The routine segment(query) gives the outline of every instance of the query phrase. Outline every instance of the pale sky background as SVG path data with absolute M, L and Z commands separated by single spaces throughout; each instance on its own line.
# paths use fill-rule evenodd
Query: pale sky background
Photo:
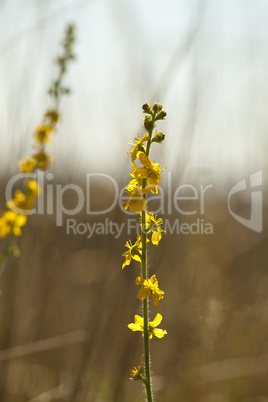
M 189 1 L 175 0 L 132 0 L 68 0 L 0 0 L 0 171 L 16 172 L 17 159 L 32 153 L 32 134 L 49 105 L 49 98 L 46 93 L 56 70 L 54 62 L 66 25 L 71 22 L 75 24 L 77 33 L 75 48 L 77 59 L 70 67 L 66 82 L 72 89 L 72 95 L 64 98 L 61 106 L 62 120 L 51 149 L 55 157 L 54 171 L 74 177 L 89 172 L 102 172 L 126 179 L 132 166 L 127 155 L 129 139 L 133 140 L 142 129 L 142 103 L 158 101 L 163 104 L 168 114 L 167 119 L 157 127 L 166 133 L 166 140 L 162 146 L 154 148 L 152 157 L 181 177 L 198 178 L 202 180 L 238 180 L 248 174 L 267 167 L 268 89 L 268 2 L 259 0 Z

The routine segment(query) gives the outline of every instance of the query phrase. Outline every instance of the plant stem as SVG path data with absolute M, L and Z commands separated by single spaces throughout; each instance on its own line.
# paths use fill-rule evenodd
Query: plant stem
M 13 239 L 13 235 L 11 234 L 9 234 L 8 238 L 7 236 L 5 247 L 4 246 L 3 250 L 0 255 L 0 276 L 1 276 L 3 268 L 3 265 L 6 259 L 10 252 L 10 247 Z
M 144 330 L 144 353 L 145 375 L 145 380 L 144 382 L 146 387 L 147 397 L 148 402 L 153 402 L 152 395 L 151 385 L 150 368 L 150 359 L 149 336 L 149 320 L 148 303 L 148 299 L 143 299 L 143 308 Z M 141 263 L 142 271 L 142 277 L 147 281 L 147 243 L 146 220 L 146 215 L 145 211 L 142 211 L 142 227 L 141 231 L 142 245 L 142 259 Z M 156 112 L 152 116 L 152 129 L 148 133 L 151 139 L 154 126 Z M 147 143 L 146 151 L 146 155 L 149 156 L 151 142 L 150 139 Z M 145 188 L 146 186 L 146 180 L 144 178 L 142 187 Z M 146 193 L 142 196 L 146 199 Z
M 145 382 L 147 397 L 148 402 L 152 402 L 151 382 L 150 377 L 150 361 L 149 338 L 149 328 L 148 321 L 149 323 L 148 314 L 148 298 L 143 301 L 143 307 L 144 329 L 144 352 L 145 374 Z M 147 236 L 146 231 L 142 229 L 142 277 L 147 280 L 147 266 L 146 262 Z M 142 228 L 145 228 L 146 220 L 145 213 L 146 212 L 142 211 Z

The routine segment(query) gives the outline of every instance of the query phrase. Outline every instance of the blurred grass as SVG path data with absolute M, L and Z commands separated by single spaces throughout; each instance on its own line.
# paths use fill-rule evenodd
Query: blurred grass
M 127 325 L 139 311 L 140 304 L 136 297 L 135 277 L 139 274 L 138 262 L 121 272 L 123 246 L 129 237 L 125 230 L 117 240 L 110 235 L 95 235 L 89 239 L 84 236 L 66 234 L 66 227 L 55 227 L 55 216 L 31 216 L 20 241 L 21 256 L 18 260 L 10 256 L 1 279 L 0 328 L 0 400 L 8 402 L 41 401 L 138 402 L 143 400 L 140 383 L 132 383 L 128 378 L 130 368 L 138 364 L 142 350 L 141 338 L 127 329 Z M 157 310 L 163 315 L 162 328 L 167 329 L 168 335 L 160 342 L 155 338 L 151 343 L 154 387 L 158 401 L 175 402 L 179 400 L 203 402 L 244 401 L 266 401 L 268 393 L 266 376 L 268 365 L 268 314 L 266 221 L 263 234 L 257 234 L 239 225 L 227 212 L 226 201 L 219 194 L 207 208 L 205 219 L 214 224 L 214 236 L 165 234 L 158 248 L 149 246 L 149 269 L 156 274 L 165 293 L 164 301 Z M 45 339 L 49 346 L 50 337 L 60 337 L 58 346 L 39 351 L 29 351 L 22 357 L 10 356 L 4 360 L 4 351 L 19 345 L 27 345 Z M 95 220 L 102 221 L 107 217 L 114 222 L 124 222 L 126 215 L 116 207 L 112 212 Z M 63 337 L 77 332 L 82 330 L 88 336 L 66 345 Z M 92 208 L 102 207 L 98 197 L 100 189 L 95 187 Z M 81 222 L 94 222 L 95 218 L 82 213 L 74 218 Z M 112 196 L 108 190 L 102 189 L 103 206 Z M 151 304 L 151 316 L 157 312 Z M 177 219 L 175 212 L 169 220 Z M 185 217 L 179 216 L 180 220 L 190 221 Z

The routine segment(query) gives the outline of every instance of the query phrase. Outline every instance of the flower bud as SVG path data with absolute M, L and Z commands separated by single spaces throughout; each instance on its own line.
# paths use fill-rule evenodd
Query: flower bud
M 146 116 L 144 119 L 144 126 L 147 131 L 149 131 L 153 129 L 153 123 L 151 119 L 151 116 Z
M 167 114 L 165 110 L 161 110 L 158 115 L 157 114 L 156 120 L 160 120 L 165 119 L 165 118 Z
M 153 138 L 152 137 L 152 142 L 161 143 L 159 144 L 163 143 L 161 142 L 164 141 L 165 137 L 165 134 L 162 132 L 157 132 Z
M 142 107 L 144 113 L 151 113 L 151 111 L 150 107 L 148 103 L 145 103 Z
M 154 103 L 153 107 L 152 108 L 155 113 L 159 112 L 158 113 L 162 110 L 162 105 L 158 103 Z

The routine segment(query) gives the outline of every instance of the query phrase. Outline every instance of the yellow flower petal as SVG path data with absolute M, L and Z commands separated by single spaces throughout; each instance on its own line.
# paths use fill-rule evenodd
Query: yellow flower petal
M 157 245 L 158 245 L 160 240 L 161 240 L 162 236 L 163 235 L 159 232 L 153 232 L 151 240 L 152 242 L 152 244 Z
M 155 275 L 154 275 L 152 277 L 151 275 L 150 281 L 153 283 L 151 284 L 158 285 L 158 282 Z
M 140 161 L 144 167 L 146 170 L 147 168 L 147 170 L 152 168 L 152 163 L 150 159 L 146 154 L 142 153 L 139 156 Z
M 20 227 L 18 227 L 14 226 L 13 230 L 12 230 L 15 236 L 21 236 L 22 231 L 21 231 Z
M 145 281 L 148 282 L 143 278 L 141 277 L 137 277 L 136 279 L 136 283 L 135 281 L 136 285 L 143 285 Z
M 157 313 L 157 314 L 152 322 L 150 322 L 150 327 L 156 328 L 154 327 L 158 326 L 161 323 L 162 319 L 163 318 L 161 314 Z
M 140 179 L 147 178 L 148 176 L 148 170 L 146 168 L 138 167 L 135 166 L 134 170 L 129 174 L 136 179 Z
M 142 326 L 144 325 L 144 321 L 143 318 L 138 315 L 135 315 L 134 318 L 135 324 L 138 325 Z
M 166 333 L 167 335 L 167 331 L 165 330 L 160 329 L 156 328 L 153 329 L 153 333 L 156 337 L 161 338 L 163 338 Z
M 142 329 L 133 323 L 130 324 L 128 324 L 128 328 L 133 331 L 136 332 L 134 331 L 139 331 Z
M 149 288 L 144 287 L 140 289 L 138 293 L 137 298 L 141 299 L 142 300 L 143 300 L 149 297 L 151 293 L 151 289 Z
M 154 305 L 159 306 L 159 303 L 162 298 L 163 300 L 164 294 L 164 292 L 163 291 L 159 291 L 155 293 L 152 293 L 152 297 L 153 299 Z
M 139 262 L 141 262 L 141 257 L 137 255 L 133 255 L 132 258 L 133 259 Z
M 24 226 L 26 224 L 27 218 L 25 215 L 17 215 L 16 224 L 18 226 Z
M 131 256 L 130 258 L 126 257 L 126 259 L 122 265 L 122 269 L 124 269 L 125 266 L 130 264 L 131 260 Z

